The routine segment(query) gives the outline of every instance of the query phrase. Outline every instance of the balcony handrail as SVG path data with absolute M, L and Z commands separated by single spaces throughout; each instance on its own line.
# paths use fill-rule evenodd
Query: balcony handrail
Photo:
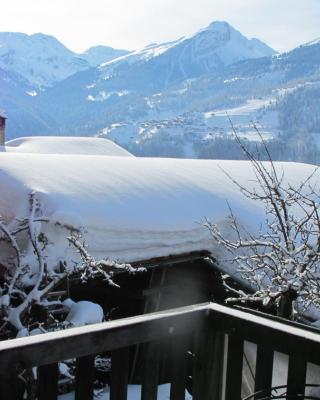
M 207 336 L 208 343 L 218 334 L 229 334 L 229 350 L 228 361 L 233 351 L 238 354 L 234 363 L 230 361 L 231 371 L 237 364 L 242 366 L 242 356 L 238 347 L 242 345 L 243 341 L 249 341 L 257 344 L 259 348 L 286 353 L 294 360 L 300 359 L 320 365 L 320 334 L 314 330 L 297 323 L 286 324 L 285 320 L 281 321 L 214 303 L 204 303 L 195 305 L 172 309 L 123 319 L 47 333 L 40 335 L 4 341 L 0 342 L 0 375 L 4 377 L 12 374 L 13 369 L 52 365 L 62 360 L 74 358 L 80 359 L 90 355 L 108 351 L 117 351 L 141 343 L 152 342 L 162 339 L 197 332 Z M 264 351 L 261 363 L 265 368 L 266 359 L 270 365 L 270 356 Z M 299 363 L 295 362 L 292 369 L 297 373 Z M 304 368 L 301 374 L 305 374 Z M 263 375 L 262 380 L 266 379 Z
M 215 326 L 215 330 L 227 333 L 238 333 L 247 340 L 256 343 L 264 342 L 266 337 L 269 333 L 276 334 L 279 342 L 273 340 L 276 350 L 286 353 L 299 352 L 298 343 L 302 343 L 309 348 L 303 348 L 301 353 L 311 361 L 320 362 L 320 355 L 313 354 L 320 344 L 320 330 L 317 334 L 312 327 L 309 331 L 308 327 L 298 323 L 294 326 L 291 321 L 288 325 L 284 319 L 281 323 L 266 315 L 263 317 L 215 303 L 203 303 L 143 315 L 78 327 L 0 342 L 0 362 L 9 362 L 22 364 L 26 368 L 48 364 L 65 359 L 82 356 L 98 352 L 114 350 L 144 342 L 156 340 L 168 336 L 182 334 L 186 331 L 193 331 L 197 326 L 180 325 L 191 318 L 211 317 L 216 323 L 221 322 Z M 91 348 L 86 341 L 90 338 L 94 338 L 97 343 L 90 343 Z M 39 360 L 39 353 L 43 349 L 45 353 Z M 56 347 L 60 350 L 56 354 L 51 346 Z M 158 330 L 160 322 L 164 322 L 163 326 Z M 50 353 L 46 352 L 49 344 L 51 349 Z M 77 346 L 73 346 L 76 341 Z M 102 341 L 98 340 L 102 337 Z M 4 372 L 0 370 L 0 374 Z

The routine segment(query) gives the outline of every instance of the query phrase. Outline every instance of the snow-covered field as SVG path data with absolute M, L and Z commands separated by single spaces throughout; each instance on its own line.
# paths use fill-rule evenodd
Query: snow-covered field
M 276 103 L 276 99 L 272 97 L 263 98 L 250 99 L 238 106 L 231 108 L 219 109 L 204 113 L 204 116 L 207 124 L 212 127 L 218 129 L 222 132 L 228 134 L 233 134 L 230 122 L 231 120 L 239 136 L 239 137 L 258 142 L 260 141 L 259 136 L 253 128 L 253 123 L 256 123 L 260 132 L 265 140 L 269 140 L 277 136 L 278 126 L 278 113 L 271 108 Z
M 214 116 L 218 117 L 219 116 L 226 117 L 227 113 L 230 116 L 249 116 L 253 113 L 251 112 L 256 112 L 262 108 L 268 106 L 272 100 L 268 99 L 253 99 L 249 100 L 244 104 L 240 106 L 232 108 L 224 109 L 205 113 L 205 117 L 210 118 L 208 117 Z

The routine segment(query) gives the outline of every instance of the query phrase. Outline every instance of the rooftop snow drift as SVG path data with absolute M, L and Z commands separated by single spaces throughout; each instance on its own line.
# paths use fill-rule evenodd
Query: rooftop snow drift
M 16 139 L 6 142 L 6 146 L 4 150 L 7 152 L 21 153 L 56 154 L 73 154 L 94 155 L 117 156 L 126 156 L 133 157 L 130 153 L 110 140 L 97 138 L 77 137 L 56 137 L 25 137 Z
M 235 213 L 248 228 L 255 230 L 264 222 L 264 214 L 263 205 L 249 200 L 243 196 L 222 170 L 226 171 L 239 182 L 245 185 L 252 185 L 254 177 L 250 163 L 243 161 L 227 161 L 160 159 L 83 155 L 24 154 L 0 153 L 0 213 L 6 221 L 13 224 L 16 217 L 25 217 L 28 213 L 29 204 L 28 193 L 35 191 L 42 205 L 43 213 L 50 218 L 50 223 L 44 224 L 42 228 L 53 244 L 48 247 L 48 261 L 55 262 L 63 258 L 71 261 L 77 256 L 68 246 L 66 238 L 69 232 L 61 232 L 61 227 L 56 226 L 56 222 L 65 223 L 77 228 L 82 227 L 86 229 L 85 238 L 91 252 L 95 257 L 107 257 L 129 262 L 197 250 L 207 250 L 217 252 L 217 247 L 200 221 L 207 217 L 224 227 L 225 219 L 228 214 L 227 199 Z M 314 166 L 294 163 L 277 163 L 277 167 L 294 183 L 299 183 L 314 170 Z

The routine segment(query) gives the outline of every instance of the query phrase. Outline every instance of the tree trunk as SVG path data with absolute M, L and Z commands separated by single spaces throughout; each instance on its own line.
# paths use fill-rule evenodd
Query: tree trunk
M 297 296 L 297 292 L 294 290 L 290 288 L 280 296 L 280 298 L 278 306 L 278 316 L 279 316 L 286 319 L 293 319 L 293 301 L 296 300 Z

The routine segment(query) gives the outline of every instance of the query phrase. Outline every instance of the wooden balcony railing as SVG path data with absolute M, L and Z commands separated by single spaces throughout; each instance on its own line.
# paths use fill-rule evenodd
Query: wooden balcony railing
M 111 352 L 112 364 L 110 390 L 110 400 L 127 400 L 129 368 L 129 347 L 146 342 L 144 362 L 141 373 L 142 379 L 141 400 L 153 400 L 157 398 L 158 373 L 157 362 L 157 344 L 161 339 L 171 338 L 175 352 L 170 380 L 171 386 L 170 400 L 181 400 L 185 398 L 188 341 L 184 340 L 187 334 L 193 337 L 193 348 L 192 399 L 197 400 L 241 400 L 244 340 L 257 344 L 254 391 L 264 390 L 264 399 L 271 393 L 274 350 L 289 355 L 287 390 L 286 398 L 302 398 L 305 390 L 307 362 L 320 364 L 320 336 L 315 329 L 306 329 L 301 325 L 294 323 L 284 323 L 278 319 L 210 303 L 205 303 L 146 315 L 24 338 L 0 342 L 0 400 L 17 400 L 17 372 L 23 368 L 38 367 L 38 400 L 57 400 L 58 362 L 76 357 L 75 400 L 89 400 L 93 398 L 94 364 L 94 355 L 106 351 Z M 261 398 L 256 394 L 255 399 Z

